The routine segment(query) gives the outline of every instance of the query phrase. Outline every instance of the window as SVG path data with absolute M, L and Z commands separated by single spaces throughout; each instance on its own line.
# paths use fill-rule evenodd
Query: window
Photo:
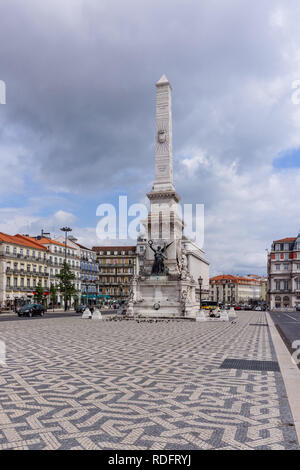
M 123 255 L 125 255 L 125 251 L 121 251 L 121 255 L 125 256 Z
M 280 260 L 280 255 L 278 252 L 276 255 L 275 253 L 275 258 L 277 261 Z
M 277 271 L 280 271 L 280 264 L 276 264 L 275 267 Z
M 284 270 L 287 271 L 288 271 L 289 267 L 289 265 L 288 264 L 284 264 Z
M 280 290 L 280 282 L 281 281 L 277 280 L 275 282 L 275 288 L 277 291 Z
M 13 253 L 16 254 L 17 254 L 17 248 L 15 247 L 13 247 Z
M 284 253 L 284 260 L 288 260 L 289 258 L 289 257 L 288 253 Z
M 284 250 L 289 250 L 289 244 L 288 243 L 284 243 Z
M 7 277 L 7 287 L 10 287 L 11 283 L 11 281 L 10 277 Z
M 275 244 L 275 250 L 278 251 L 280 250 L 280 244 Z
M 14 278 L 14 287 L 17 287 L 17 278 Z
M 296 269 L 299 270 L 300 270 L 300 264 L 298 264 L 300 263 L 296 264 Z
M 296 290 L 299 291 L 300 289 L 300 279 L 296 279 Z
M 27 264 L 27 272 L 30 272 L 31 268 L 31 265 L 29 264 Z
M 9 254 L 10 252 L 10 246 L 6 246 L 6 253 Z
M 20 253 L 23 257 L 23 248 L 20 249 Z
M 283 287 L 286 292 L 289 288 L 289 282 L 286 280 L 284 280 L 283 283 Z
M 24 287 L 24 278 L 21 278 L 21 287 Z
M 30 287 L 30 279 L 27 279 L 27 287 Z

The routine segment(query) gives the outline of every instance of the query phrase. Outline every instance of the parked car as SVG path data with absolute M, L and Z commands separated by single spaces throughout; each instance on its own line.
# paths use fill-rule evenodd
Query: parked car
M 256 311 L 263 311 L 263 308 L 261 306 L 257 306 L 253 309 Z
M 83 313 L 87 307 L 87 305 L 78 305 L 76 308 L 76 313 Z
M 17 313 L 19 317 L 24 316 L 33 317 L 31 316 L 37 315 L 44 316 L 45 310 L 46 310 L 44 306 L 40 304 L 28 304 L 21 307 L 20 308 Z
M 252 306 L 248 305 L 246 305 L 242 308 L 247 311 L 252 310 Z
M 241 306 L 236 306 L 235 305 L 234 310 L 242 310 Z

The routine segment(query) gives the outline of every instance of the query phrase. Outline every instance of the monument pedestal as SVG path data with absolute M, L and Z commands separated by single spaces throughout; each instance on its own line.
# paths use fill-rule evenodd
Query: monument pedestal
M 152 276 L 142 280 L 137 280 L 135 292 L 133 292 L 133 297 L 129 302 L 127 310 L 127 315 L 138 315 L 148 317 L 167 317 L 171 318 L 178 317 L 196 317 L 199 307 L 195 299 L 195 282 L 191 280 L 170 279 L 170 276 Z

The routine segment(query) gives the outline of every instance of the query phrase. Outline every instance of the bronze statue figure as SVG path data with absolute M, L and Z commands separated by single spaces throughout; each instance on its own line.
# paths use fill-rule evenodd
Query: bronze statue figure
M 151 274 L 154 275 L 166 275 L 167 271 L 164 262 L 167 258 L 166 253 L 165 255 L 167 249 L 173 242 L 173 241 L 169 244 L 168 245 L 164 244 L 164 247 L 158 246 L 156 250 L 153 247 L 153 241 L 149 239 L 148 243 L 151 249 L 154 253 L 154 262 L 152 268 Z

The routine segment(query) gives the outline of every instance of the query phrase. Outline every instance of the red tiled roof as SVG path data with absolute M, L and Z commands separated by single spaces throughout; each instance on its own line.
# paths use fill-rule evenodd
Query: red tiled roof
M 102 251 L 106 252 L 107 251 L 111 251 L 113 255 L 114 250 L 119 252 L 124 251 L 127 255 L 129 251 L 131 251 L 135 252 L 136 250 L 136 246 L 95 246 L 97 247 L 93 247 L 92 250 L 97 252 Z
M 249 282 L 249 281 L 257 283 L 258 283 L 262 282 L 258 279 L 246 277 L 229 275 L 220 275 L 210 278 L 210 281 L 219 281 L 228 280 L 232 281 L 236 283 L 239 283 L 239 281 L 244 281 Z
M 291 237 L 293 238 L 286 238 L 278 240 L 275 240 L 274 243 L 285 243 L 294 242 L 296 239 L 296 237 Z
M 37 249 L 46 250 L 45 246 L 41 246 L 35 242 L 32 241 L 23 236 L 18 234 L 16 235 L 10 235 L 0 232 L 0 241 L 2 241 L 23 246 Z
M 48 238 L 44 237 L 44 238 L 35 239 L 36 241 L 37 242 L 43 245 L 52 244 L 54 244 L 62 247 L 65 248 L 65 244 L 56 240 L 55 240 Z M 67 244 L 67 248 L 74 250 L 74 249 L 75 248 L 68 245 Z

